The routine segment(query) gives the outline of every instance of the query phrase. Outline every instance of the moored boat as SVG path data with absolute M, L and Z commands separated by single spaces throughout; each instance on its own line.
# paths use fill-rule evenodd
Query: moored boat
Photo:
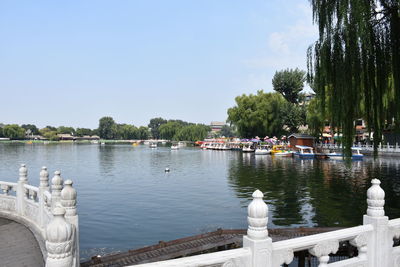
M 151 143 L 150 143 L 149 147 L 152 148 L 157 148 L 157 143 L 153 142 Z
M 362 160 L 364 156 L 365 155 L 361 154 L 361 148 L 355 147 L 353 147 L 351 148 L 352 152 L 352 160 Z M 343 154 L 341 153 L 333 152 L 331 153 L 327 153 L 327 156 L 330 158 L 328 159 L 341 160 L 343 159 Z
M 179 145 L 177 144 L 172 144 L 171 146 L 171 150 L 178 150 L 179 149 Z
M 284 146 L 280 145 L 274 145 L 271 151 L 271 154 L 275 156 L 286 157 L 292 157 L 294 152 L 286 150 Z
M 258 147 L 255 150 L 255 154 L 258 155 L 262 155 L 271 154 L 271 150 L 269 146 L 265 145 L 262 145 Z
M 296 147 L 298 150 L 294 155 L 299 157 L 302 158 L 315 158 L 315 154 L 312 147 L 306 146 L 296 145 Z
M 255 149 L 252 143 L 248 143 L 244 145 L 242 149 L 242 152 L 246 153 L 250 153 L 255 152 Z

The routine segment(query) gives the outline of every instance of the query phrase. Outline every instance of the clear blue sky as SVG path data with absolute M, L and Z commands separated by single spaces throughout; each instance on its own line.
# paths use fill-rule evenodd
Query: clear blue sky
M 100 116 L 112 116 L 118 123 L 129 123 L 137 126 L 146 125 L 151 118 L 160 117 L 202 123 L 225 120 L 227 109 L 235 105 L 234 97 L 246 93 L 254 93 L 258 90 L 272 91 L 271 80 L 276 70 L 299 67 L 306 70 L 306 48 L 317 39 L 317 30 L 312 24 L 312 15 L 309 0 L 196 0 L 156 0 L 84 0 L 80 1 L 0 0 L 0 11 L 0 123 L 33 123 L 40 127 L 48 125 L 97 128 Z

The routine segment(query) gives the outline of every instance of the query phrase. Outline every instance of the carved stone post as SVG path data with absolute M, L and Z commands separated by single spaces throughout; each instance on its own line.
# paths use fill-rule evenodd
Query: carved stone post
M 63 187 L 63 180 L 61 177 L 61 173 L 60 171 L 56 171 L 54 174 L 54 176 L 52 179 L 52 184 L 51 188 L 52 190 L 51 194 L 52 198 L 51 203 L 51 208 L 54 209 L 57 205 L 58 202 L 60 205 L 61 197 L 61 191 Z
M 21 164 L 21 166 L 19 170 L 19 178 L 17 186 L 16 195 L 17 201 L 16 199 L 17 211 L 20 215 L 23 215 L 25 211 L 25 207 L 26 203 L 25 204 L 26 191 L 24 187 L 24 185 L 28 183 L 28 179 L 27 176 L 28 174 L 27 169 L 25 164 Z
M 40 172 L 40 176 L 39 195 L 39 222 L 42 227 L 46 226 L 45 225 L 45 218 L 44 220 L 45 214 L 45 206 L 44 193 L 45 191 L 49 191 L 49 175 L 46 167 L 42 167 L 42 169 Z
M 65 217 L 67 222 L 75 226 L 75 231 L 75 245 L 74 243 L 75 248 L 73 252 L 74 266 L 79 266 L 80 261 L 79 260 L 79 230 L 77 210 L 77 194 L 76 190 L 72 186 L 73 182 L 70 180 L 66 180 L 64 183 L 64 187 L 61 192 L 61 205 L 65 208 L 66 212 Z
M 257 189 L 252 195 L 253 199 L 248 208 L 248 226 L 247 235 L 243 237 L 243 247 L 250 249 L 252 253 L 251 266 L 254 267 L 268 267 L 272 266 L 272 239 L 268 235 L 267 225 L 268 219 L 268 208 L 263 199 L 263 193 Z
M 67 222 L 64 217 L 65 211 L 61 206 L 57 206 L 52 210 L 53 218 L 46 228 L 46 246 L 47 252 L 46 267 L 71 267 L 73 263 L 73 259 L 72 252 L 74 248 L 74 226 Z
M 327 240 L 329 241 L 324 241 L 317 244 L 312 248 L 308 250 L 310 253 L 318 258 L 319 262 L 319 263 L 318 267 L 328 267 L 329 257 L 330 259 L 329 254 L 337 252 L 339 247 L 339 242 L 336 240 Z
M 374 226 L 374 230 L 367 242 L 367 248 L 368 266 L 372 267 L 375 266 L 387 267 L 392 266 L 391 251 L 392 243 L 393 243 L 388 226 L 388 218 L 384 212 L 385 194 L 384 190 L 380 186 L 380 180 L 376 179 L 371 180 L 372 185 L 367 192 L 367 202 L 368 206 L 367 213 L 363 218 L 363 225 L 370 224 Z

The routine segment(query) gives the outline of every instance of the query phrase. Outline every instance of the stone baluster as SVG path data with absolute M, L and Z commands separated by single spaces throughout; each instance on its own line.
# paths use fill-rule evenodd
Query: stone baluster
M 17 211 L 20 215 L 24 215 L 26 203 L 25 204 L 25 199 L 27 196 L 27 191 L 24 186 L 24 185 L 28 183 L 28 179 L 27 176 L 28 174 L 27 169 L 25 164 L 21 164 L 21 166 L 19 170 L 19 179 L 17 185 L 16 195 L 17 201 L 16 199 L 17 205 Z
M 67 222 L 75 226 L 75 249 L 73 252 L 74 266 L 79 266 L 79 231 L 77 209 L 77 194 L 76 190 L 72 187 L 73 183 L 71 180 L 66 180 L 64 183 L 64 187 L 61 192 L 61 205 L 65 208 L 66 212 L 65 217 Z
M 54 176 L 52 179 L 51 194 L 51 207 L 52 209 L 58 204 L 56 203 L 60 204 L 61 198 L 61 191 L 63 187 L 63 180 L 61 177 L 61 172 L 59 171 L 55 171 Z
M 350 244 L 353 246 L 357 247 L 358 254 L 358 258 L 364 260 L 368 259 L 367 258 L 367 248 L 368 234 L 364 233 L 363 233 L 354 238 L 355 239 L 350 240 Z
M 383 151 L 382 150 L 382 143 L 380 141 L 379 146 L 379 152 Z
M 367 241 L 367 250 L 368 266 L 384 266 L 382 267 L 391 266 L 391 261 L 392 261 L 390 253 L 392 244 L 392 237 L 388 228 L 388 217 L 384 214 L 385 192 L 380 186 L 380 180 L 376 179 L 371 179 L 372 186 L 367 191 L 367 205 L 368 203 L 367 214 L 363 218 L 364 225 L 369 224 L 373 226 L 374 230 L 369 237 Z
M 12 187 L 8 185 L 2 184 L 0 188 L 1 188 L 1 189 L 5 195 L 9 195 L 9 191 L 13 188 Z
M 248 208 L 248 226 L 247 235 L 243 237 L 243 247 L 250 249 L 252 254 L 251 263 L 251 267 L 272 266 L 272 239 L 268 235 L 267 225 L 268 219 L 268 208 L 263 199 L 263 193 L 257 189 L 252 195 L 253 199 Z
M 395 152 L 398 152 L 399 147 L 397 141 L 395 147 Z
M 46 167 L 42 167 L 42 168 L 39 175 L 40 175 L 39 195 L 39 222 L 42 227 L 45 227 L 45 217 L 46 203 L 44 193 L 45 191 L 49 191 L 49 174 Z
M 46 228 L 46 246 L 47 252 L 46 267 L 69 267 L 73 266 L 73 257 L 72 253 L 74 248 L 74 226 L 67 222 L 64 217 L 65 209 L 59 205 L 58 205 L 52 210 L 53 218 Z
M 338 240 L 327 240 L 329 241 L 324 241 L 317 244 L 312 248 L 308 250 L 310 253 L 318 258 L 319 262 L 319 263 L 318 267 L 326 267 L 328 266 L 329 258 L 329 254 L 333 253 L 333 254 L 337 252 L 339 247 L 339 243 Z
M 390 145 L 391 144 L 387 143 L 387 150 L 389 153 L 390 149 Z

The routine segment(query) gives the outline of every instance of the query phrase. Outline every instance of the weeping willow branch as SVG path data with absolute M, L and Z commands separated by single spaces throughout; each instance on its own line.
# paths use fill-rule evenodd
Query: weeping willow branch
M 327 111 L 327 117 L 333 129 L 337 129 L 343 133 L 344 153 L 349 156 L 355 133 L 355 120 L 361 118 L 366 120 L 369 133 L 373 132 L 375 151 L 382 137 L 382 133 L 387 124 L 394 124 L 399 130 L 400 114 L 400 98 L 400 29 L 399 0 L 310 0 L 313 11 L 313 19 L 319 28 L 319 38 L 307 51 L 308 80 L 320 101 L 321 105 L 321 112 Z

